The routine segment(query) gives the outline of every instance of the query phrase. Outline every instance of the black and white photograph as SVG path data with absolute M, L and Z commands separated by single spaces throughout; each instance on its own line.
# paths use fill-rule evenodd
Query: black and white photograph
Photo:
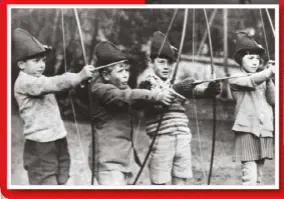
M 9 5 L 8 10 L 8 51 L 10 64 L 8 70 L 10 91 L 8 100 L 10 104 L 8 145 L 8 186 L 19 188 L 28 188 L 55 187 L 60 189 L 71 188 L 141 188 L 202 189 L 206 188 L 261 189 L 277 189 L 279 185 L 279 154 L 278 97 L 279 93 L 278 30 L 279 14 L 277 5 L 256 6 L 194 5 L 147 5 L 141 6 L 119 5 L 115 6 L 97 5 L 88 6 L 74 5 L 52 7 L 20 5 Z
M 279 0 L 145 0 L 145 3 L 148 4 L 278 4 L 279 2 Z

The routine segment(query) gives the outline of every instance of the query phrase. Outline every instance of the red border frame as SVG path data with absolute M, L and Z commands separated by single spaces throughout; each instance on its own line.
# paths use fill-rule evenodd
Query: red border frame
M 35 0 L 0 0 L 1 2 L 0 12 L 2 31 L 0 31 L 0 39 L 1 43 L 0 60 L 1 65 L 0 82 L 1 90 L 4 95 L 0 98 L 1 102 L 1 110 L 5 110 L 0 113 L 1 118 L 6 118 L 0 120 L 1 124 L 0 143 L 1 148 L 0 152 L 1 156 L 1 169 L 0 173 L 1 193 L 7 198 L 30 198 L 28 199 L 37 198 L 62 198 L 125 198 L 156 198 L 161 197 L 165 199 L 168 198 L 192 198 L 196 197 L 209 198 L 255 198 L 259 199 L 264 198 L 283 198 L 284 194 L 284 188 L 282 183 L 284 178 L 284 172 L 281 171 L 281 166 L 283 166 L 284 157 L 283 156 L 284 149 L 283 136 L 283 126 L 282 122 L 283 118 L 283 104 L 281 103 L 283 99 L 283 78 L 280 78 L 280 96 L 279 112 L 280 132 L 280 141 L 279 145 L 280 149 L 280 157 L 279 161 L 280 165 L 280 189 L 278 190 L 197 190 L 199 191 L 193 190 L 8 190 L 7 187 L 7 140 L 7 95 L 7 66 L 7 38 L 7 4 L 39 4 L 39 2 Z M 78 1 L 74 0 L 45 0 L 46 4 L 76 4 L 74 3 L 86 4 L 144 4 L 144 0 L 82 0 Z M 284 22 L 283 9 L 284 0 L 279 0 L 280 16 L 280 35 L 284 30 Z M 279 56 L 281 66 L 284 66 L 284 62 L 281 58 L 284 52 L 284 38 L 280 36 L 280 52 Z M 280 73 L 279 77 L 283 76 L 284 71 L 282 67 L 280 67 Z M 41 1 L 40 3 L 45 3 Z

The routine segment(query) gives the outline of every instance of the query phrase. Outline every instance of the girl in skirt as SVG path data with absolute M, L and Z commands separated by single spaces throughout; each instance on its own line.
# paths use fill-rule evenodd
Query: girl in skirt
M 237 33 L 235 60 L 240 66 L 239 72 L 235 73 L 236 78 L 231 78 L 229 81 L 233 97 L 236 101 L 235 114 L 235 121 L 232 129 L 235 133 L 235 144 L 234 161 L 241 161 L 242 167 L 242 185 L 255 185 L 261 183 L 262 172 L 262 168 L 266 159 L 272 159 L 274 150 L 273 137 L 274 126 L 273 123 L 273 108 L 275 101 L 275 88 L 272 79 L 275 73 L 275 67 L 270 60 L 267 65 L 262 69 L 260 69 L 261 63 L 261 59 L 265 52 L 264 48 L 260 45 L 256 43 L 256 41 L 244 32 Z

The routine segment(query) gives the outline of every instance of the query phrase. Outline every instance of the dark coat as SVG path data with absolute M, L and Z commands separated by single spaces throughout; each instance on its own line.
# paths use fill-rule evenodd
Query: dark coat
M 150 91 L 143 89 L 129 89 L 121 90 L 113 85 L 109 84 L 97 83 L 92 86 L 92 98 L 94 103 L 92 121 L 95 126 L 95 171 L 118 170 L 124 172 L 130 172 L 130 165 L 133 155 L 133 147 L 132 143 L 133 125 L 135 122 L 133 120 L 134 113 L 133 109 L 142 108 L 151 104 L 159 103 L 159 93 Z

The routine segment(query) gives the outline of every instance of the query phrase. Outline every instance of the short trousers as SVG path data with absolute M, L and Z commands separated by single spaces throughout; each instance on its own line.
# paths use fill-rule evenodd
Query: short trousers
M 193 174 L 192 173 L 191 146 L 190 144 L 192 136 L 191 134 L 162 134 L 157 136 L 156 141 L 153 148 L 149 163 L 149 169 L 151 182 L 157 184 L 163 184 L 171 181 L 172 177 L 183 178 L 192 178 Z
M 96 179 L 99 185 L 126 185 L 128 184 L 131 177 L 131 173 L 127 173 L 117 170 L 111 170 L 109 171 L 96 171 L 95 174 Z
M 38 142 L 30 140 L 26 140 L 24 146 L 24 153 L 23 157 L 24 161 L 24 168 L 27 170 L 28 174 L 29 183 L 32 185 L 62 185 L 66 183 L 69 177 L 70 163 L 70 155 L 69 155 L 67 139 L 63 138 L 55 141 L 47 142 Z

